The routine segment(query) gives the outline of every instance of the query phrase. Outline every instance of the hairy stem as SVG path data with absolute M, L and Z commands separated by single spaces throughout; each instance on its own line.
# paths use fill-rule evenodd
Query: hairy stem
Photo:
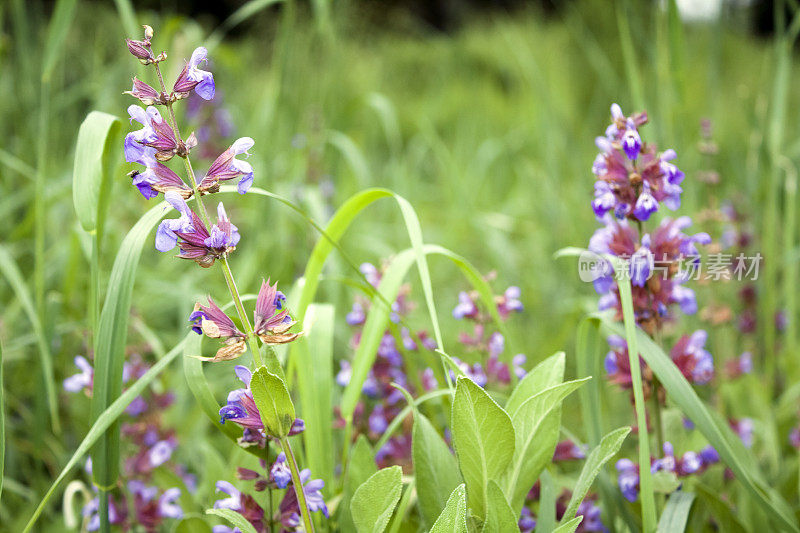
M 280 442 L 290 468 L 295 492 L 303 520 L 305 533 L 314 533 L 315 529 L 306 502 L 303 486 L 298 468 L 291 446 L 287 437 L 281 437 Z

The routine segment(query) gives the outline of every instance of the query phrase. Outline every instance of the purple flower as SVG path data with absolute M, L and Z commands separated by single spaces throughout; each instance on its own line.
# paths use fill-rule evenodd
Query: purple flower
M 521 513 L 520 517 L 518 521 L 518 526 L 521 533 L 530 533 L 534 531 L 536 527 L 536 520 L 531 511 L 528 507 L 523 507 Z
M 185 98 L 193 90 L 202 98 L 206 100 L 214 99 L 215 87 L 213 76 L 210 72 L 199 69 L 198 66 L 207 61 L 207 49 L 201 46 L 194 50 L 190 59 L 178 77 L 174 85 L 173 90 L 179 98 Z
M 591 532 L 608 532 L 608 530 L 602 522 L 601 519 L 601 509 L 592 499 L 584 499 L 578 507 L 576 511 L 576 516 L 583 516 L 580 526 L 580 531 Z
M 150 62 L 154 59 L 152 52 L 150 50 L 150 41 L 146 39 L 142 41 L 129 39 L 126 38 L 126 42 L 129 52 L 137 58 L 141 60 L 146 64 Z
M 320 479 L 310 480 L 310 469 L 305 469 L 300 472 L 300 479 L 303 486 L 303 491 L 309 511 L 314 512 L 321 511 L 326 518 L 329 516 L 327 508 L 320 491 L 324 486 L 324 482 Z M 295 490 L 287 490 L 279 506 L 280 520 L 283 527 L 291 532 L 302 525 L 299 506 L 297 500 Z
M 158 138 L 152 126 L 152 120 L 156 118 L 161 119 L 160 114 L 156 108 L 151 106 L 145 110 L 137 105 L 130 105 L 128 109 L 131 124 L 134 120 L 142 125 L 141 129 L 127 134 L 124 141 L 124 146 L 125 158 L 127 162 L 136 162 L 142 164 L 146 164 L 150 161 L 154 160 L 156 150 L 148 145 L 155 142 Z
M 521 289 L 517 286 L 509 286 L 502 296 L 497 299 L 497 305 L 498 311 L 502 318 L 506 319 L 512 312 L 519 312 L 523 311 L 524 307 L 520 299 L 521 295 Z
M 527 359 L 526 355 L 521 353 L 513 356 L 512 362 L 513 370 L 518 379 L 522 379 L 527 373 L 523 366 L 526 363 Z
M 213 162 L 205 176 L 198 186 L 199 190 L 214 192 L 218 187 L 219 182 L 239 178 L 237 189 L 240 194 L 246 194 L 253 182 L 253 167 L 245 161 L 236 159 L 236 155 L 249 155 L 248 151 L 254 144 L 254 140 L 249 137 L 243 137 L 238 139 Z
M 93 383 L 93 368 L 89 362 L 82 356 L 78 355 L 74 359 L 75 364 L 81 372 L 67 378 L 63 382 L 63 386 L 66 391 L 75 393 L 85 389 L 91 391 Z
M 637 501 L 639 489 L 639 467 L 628 459 L 620 459 L 615 466 L 618 473 L 618 485 L 623 495 L 628 501 L 632 502 Z
M 713 356 L 704 348 L 707 338 L 707 334 L 705 330 L 697 330 L 690 336 L 684 335 L 676 344 L 671 351 L 670 355 L 673 361 L 686 379 L 695 384 L 707 384 L 712 378 L 714 373 Z
M 621 139 L 621 143 L 623 150 L 628 158 L 631 160 L 636 160 L 642 147 L 642 141 L 635 124 L 632 119 L 628 119 L 626 123 L 626 129 Z
M 366 319 L 366 315 L 365 311 L 363 307 L 359 302 L 354 302 L 351 310 L 346 316 L 346 320 L 347 324 L 351 326 L 363 325 Z
M 193 313 L 189 316 L 189 320 L 192 324 L 192 330 L 199 334 L 203 333 L 210 338 L 217 338 L 223 340 L 223 345 L 217 352 L 212 361 L 230 360 L 238 357 L 246 351 L 246 336 L 235 325 L 209 295 L 208 300 L 208 307 L 196 302 Z
M 166 193 L 170 191 L 175 191 L 184 199 L 191 197 L 193 193 L 192 189 L 186 185 L 180 177 L 170 169 L 153 158 L 149 158 L 146 162 L 146 169 L 141 172 L 137 170 L 130 173 L 129 175 L 132 179 L 132 183 L 137 187 L 146 200 L 157 196 L 159 192 Z
M 221 480 L 216 482 L 215 486 L 217 491 L 225 494 L 229 497 L 215 501 L 213 505 L 213 509 L 230 509 L 238 512 L 241 508 L 241 493 L 228 481 Z
M 265 344 L 271 345 L 284 344 L 294 340 L 301 334 L 297 333 L 288 333 L 288 331 L 296 322 L 292 320 L 287 309 L 283 309 L 283 304 L 285 297 L 277 288 L 277 283 L 271 285 L 263 280 L 258 295 L 254 317 L 254 331 Z
M 459 301 L 452 313 L 454 318 L 458 319 L 469 318 L 475 318 L 478 314 L 478 309 L 471 296 L 467 292 L 461 291 L 458 296 Z
M 630 267 L 631 283 L 635 286 L 644 287 L 647 281 L 650 277 L 654 267 L 655 258 L 650 248 L 650 236 L 645 234 L 642 238 L 642 246 L 631 256 L 630 263 Z
M 375 266 L 370 263 L 365 262 L 360 265 L 359 269 L 361 273 L 365 276 L 367 280 L 373 287 L 377 288 L 380 282 L 381 278 L 381 274 Z
M 177 219 L 166 219 L 161 222 L 157 230 L 155 240 L 155 246 L 158 251 L 167 252 L 171 250 L 177 245 L 178 237 L 178 233 L 188 233 L 194 231 L 193 221 L 194 215 L 181 195 L 173 191 L 171 191 L 165 194 L 165 199 L 181 216 Z
M 128 94 L 139 100 L 144 104 L 149 106 L 151 105 L 164 103 L 162 96 L 157 90 L 148 84 L 134 77 L 132 81 L 132 87 L 130 91 L 123 92 L 124 94 Z
M 743 418 L 739 420 L 734 420 L 730 422 L 731 427 L 742 441 L 745 447 L 749 448 L 753 445 L 754 431 L 754 424 L 752 419 L 748 418 Z
M 286 462 L 286 456 L 282 451 L 276 459 L 270 470 L 270 477 L 272 481 L 274 481 L 279 489 L 283 489 L 287 487 L 291 481 L 291 472 Z
M 340 362 L 340 370 L 336 376 L 336 381 L 339 386 L 345 387 L 349 383 L 352 376 L 352 368 L 348 360 L 342 359 Z
M 127 414 L 133 417 L 137 417 L 147 411 L 148 407 L 147 403 L 142 396 L 137 396 L 128 406 L 125 410 Z
M 641 221 L 647 221 L 653 213 L 658 210 L 658 203 L 654 196 L 650 192 L 649 186 L 645 185 L 642 192 L 636 201 L 633 212 L 634 216 Z
M 169 440 L 160 440 L 150 450 L 148 454 L 150 465 L 154 468 L 163 464 L 169 460 L 173 452 L 177 446 L 177 443 Z
M 718 463 L 720 461 L 720 457 L 718 453 L 714 447 L 709 445 L 704 448 L 700 451 L 700 457 L 704 465 L 708 466 L 712 464 Z

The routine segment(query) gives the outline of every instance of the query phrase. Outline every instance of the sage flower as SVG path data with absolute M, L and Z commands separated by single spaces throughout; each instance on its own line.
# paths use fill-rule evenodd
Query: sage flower
M 202 191 L 215 192 L 219 187 L 219 182 L 239 178 L 237 189 L 240 194 L 245 194 L 251 186 L 253 181 L 253 168 L 248 162 L 236 159 L 236 155 L 249 155 L 248 151 L 254 144 L 254 140 L 249 137 L 243 137 L 238 139 L 227 149 L 217 157 L 197 187 Z
M 237 358 L 246 351 L 246 335 L 239 330 L 230 318 L 215 303 L 211 297 L 208 297 L 208 307 L 197 303 L 189 318 L 193 331 L 199 334 L 204 334 L 208 337 L 222 339 L 223 345 L 213 358 L 199 358 L 205 361 L 217 362 Z M 237 366 L 237 375 L 240 368 L 247 370 L 246 368 Z M 249 384 L 249 377 L 246 382 Z
M 266 344 L 272 345 L 288 343 L 296 339 L 301 333 L 286 333 L 296 322 L 292 320 L 287 310 L 282 308 L 285 297 L 277 288 L 277 283 L 271 286 L 268 282 L 263 281 L 258 295 L 254 315 L 254 330 L 257 336 Z
M 198 68 L 199 64 L 207 62 L 207 49 L 201 46 L 194 50 L 189 61 L 185 65 L 177 79 L 173 87 L 173 91 L 177 99 L 188 97 L 190 92 L 194 90 L 197 95 L 206 100 L 213 99 L 215 91 L 215 85 L 212 73 Z

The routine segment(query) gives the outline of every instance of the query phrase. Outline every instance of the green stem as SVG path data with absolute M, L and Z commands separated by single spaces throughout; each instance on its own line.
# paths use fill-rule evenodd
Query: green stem
M 306 502 L 305 495 L 297 464 L 291 447 L 287 437 L 281 437 L 280 442 L 290 468 L 295 492 L 300 510 L 303 520 L 306 533 L 314 533 L 315 529 Z
M 223 256 L 219 261 L 222 267 L 226 282 L 245 331 L 249 348 L 253 352 L 253 356 L 256 366 L 263 366 L 263 361 L 258 346 L 253 328 L 247 316 L 227 258 Z

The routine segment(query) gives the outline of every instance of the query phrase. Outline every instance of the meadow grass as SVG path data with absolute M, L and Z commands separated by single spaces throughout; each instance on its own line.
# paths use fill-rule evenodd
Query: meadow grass
M 753 458 L 797 515 L 798 460 L 786 450 L 785 434 L 796 423 L 797 335 L 796 161 L 800 155 L 798 88 L 792 51 L 800 17 L 788 21 L 786 36 L 756 40 L 735 14 L 716 24 L 682 25 L 674 10 L 656 10 L 635 2 L 582 1 L 547 15 L 533 9 L 476 16 L 451 34 L 440 34 L 407 20 L 380 28 L 355 5 L 288 5 L 256 12 L 226 36 L 208 23 L 165 13 L 129 11 L 129 5 L 60 1 L 52 13 L 40 4 L 14 0 L 0 7 L 0 136 L 0 219 L 7 230 L 0 249 L 2 320 L 2 366 L 5 451 L 0 518 L 4 530 L 19 531 L 90 428 L 89 399 L 66 397 L 59 383 L 73 372 L 72 357 L 95 347 L 103 300 L 119 289 L 108 281 L 119 247 L 148 204 L 132 192 L 119 149 L 122 137 L 110 138 L 109 186 L 98 232 L 82 229 L 70 199 L 78 128 L 92 109 L 119 117 L 124 131 L 131 63 L 122 43 L 134 22 L 152 25 L 172 58 L 186 57 L 211 34 L 214 74 L 237 131 L 226 142 L 247 134 L 257 141 L 249 162 L 256 168 L 256 185 L 291 201 L 323 227 L 335 209 L 363 188 L 384 187 L 406 199 L 419 218 L 424 243 L 442 245 L 484 273 L 495 270 L 500 284 L 521 286 L 525 307 L 524 318 L 508 323 L 507 343 L 528 356 L 529 367 L 561 349 L 567 352 L 567 376 L 597 376 L 581 393 L 604 399 L 595 414 L 567 399 L 563 426 L 594 445 L 608 431 L 634 422 L 628 398 L 602 381 L 596 361 L 575 361 L 583 349 L 601 359 L 603 351 L 576 332 L 583 316 L 595 308 L 595 293 L 575 275 L 574 261 L 552 257 L 564 246 L 584 247 L 596 224 L 591 211 L 593 139 L 607 121 L 609 103 L 618 101 L 626 111 L 647 108 L 652 136 L 661 147 L 675 147 L 688 180 L 682 212 L 695 213 L 729 199 L 742 204 L 751 216 L 757 244 L 767 258 L 760 286 L 763 302 L 758 340 L 749 346 L 729 324 L 711 331 L 713 351 L 718 367 L 750 347 L 759 372 L 739 382 L 724 384 L 712 401 L 718 417 L 751 415 L 760 425 Z M 207 294 L 225 294 L 222 278 L 202 272 L 186 276 L 186 265 L 165 254 L 152 253 L 149 236 L 138 264 L 127 331 L 110 340 L 172 358 L 183 337 L 192 303 Z M 399 209 L 386 200 L 368 206 L 354 221 L 319 277 L 318 291 L 310 312 L 336 321 L 308 343 L 332 346 L 331 363 L 350 353 L 344 316 L 360 281 L 348 263 L 379 262 L 410 247 L 408 226 Z M 288 289 L 305 270 L 320 234 L 287 206 L 250 193 L 229 210 L 244 236 L 233 262 L 239 286 L 252 288 L 266 272 Z M 179 396 L 169 422 L 177 428 L 189 464 L 202 471 L 200 500 L 213 501 L 213 480 L 222 479 L 247 455 L 210 429 L 177 363 L 154 379 Z M 414 329 L 436 330 L 427 311 L 435 305 L 441 328 L 440 346 L 453 356 L 459 325 L 448 315 L 460 291 L 471 288 L 455 263 L 433 254 L 428 256 L 431 294 L 425 294 L 415 267 L 406 271 L 423 309 L 412 317 Z M 735 518 L 750 529 L 764 517 L 745 490 L 734 490 Z M 710 118 L 719 154 L 711 162 L 698 148 L 701 118 Z M 210 367 L 205 374 L 217 399 L 233 384 L 230 369 Z M 734 303 L 735 289 L 699 288 L 699 302 Z M 45 531 L 62 531 L 58 505 L 50 505 L 37 527 Z M 790 327 L 779 340 L 771 324 L 776 310 L 786 309 Z M 703 185 L 695 177 L 711 163 L 722 179 L 717 186 Z M 331 477 L 334 464 L 305 450 L 304 458 Z M 714 507 L 713 486 L 704 498 L 719 523 L 726 506 Z M 616 490 L 613 477 L 600 474 L 601 493 Z M 680 405 L 670 405 L 667 424 L 680 424 Z M 353 409 L 359 389 L 343 393 L 346 409 Z M 687 329 L 701 327 L 697 316 L 683 319 Z M 721 228 L 712 221 L 707 227 L 716 239 Z

